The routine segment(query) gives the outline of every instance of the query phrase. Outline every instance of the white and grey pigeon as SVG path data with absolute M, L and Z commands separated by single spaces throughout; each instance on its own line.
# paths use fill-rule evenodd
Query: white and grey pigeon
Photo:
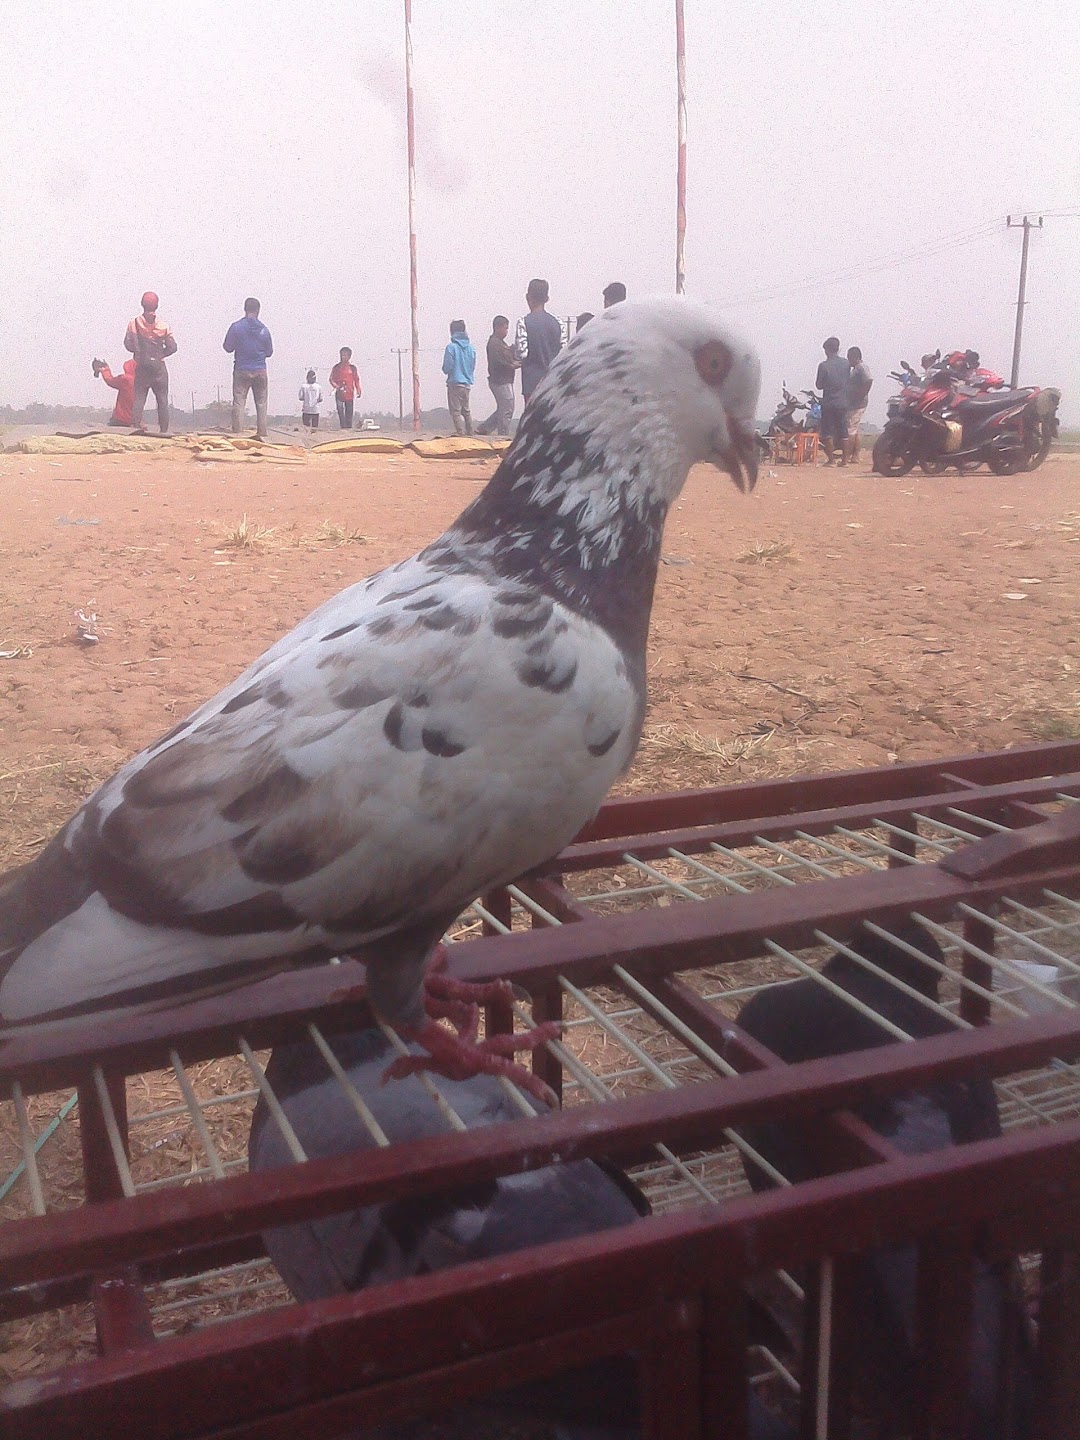
M 106 781 L 32 863 L 0 880 L 0 1015 L 9 1024 L 178 997 L 295 963 L 357 952 L 366 963 L 368 991 L 375 1013 L 421 1043 L 444 1074 L 506 1071 L 507 1057 L 447 1031 L 424 1008 L 424 968 L 445 927 L 473 898 L 553 856 L 592 816 L 635 752 L 644 716 L 646 642 L 665 517 L 694 463 L 712 462 L 746 491 L 756 480 L 755 410 L 760 380 L 756 353 L 705 309 L 684 299 L 664 298 L 615 305 L 580 332 L 544 377 L 494 478 L 450 527 L 421 552 L 336 595 L 280 640 L 234 682 Z

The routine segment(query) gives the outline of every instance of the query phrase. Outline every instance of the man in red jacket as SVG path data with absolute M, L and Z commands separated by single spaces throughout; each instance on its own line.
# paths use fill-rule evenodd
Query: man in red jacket
M 117 396 L 112 416 L 108 422 L 110 426 L 130 427 L 132 423 L 132 413 L 134 389 L 135 360 L 129 360 L 125 363 L 121 374 L 115 376 L 104 361 L 93 359 L 93 370 L 95 377 L 100 376 L 109 387 L 117 391 Z
M 330 371 L 329 382 L 334 391 L 340 429 L 351 429 L 353 425 L 354 402 L 362 393 L 360 380 L 356 366 L 352 362 L 352 350 L 348 347 L 342 347 L 340 351 L 340 360 Z
M 141 296 L 142 313 L 129 322 L 124 341 L 125 348 L 135 357 L 135 377 L 132 422 L 135 433 L 145 433 L 143 415 L 147 393 L 152 390 L 156 400 L 160 432 L 167 435 L 169 423 L 169 378 L 165 360 L 176 352 L 177 345 L 170 328 L 157 317 L 158 295 L 149 291 Z

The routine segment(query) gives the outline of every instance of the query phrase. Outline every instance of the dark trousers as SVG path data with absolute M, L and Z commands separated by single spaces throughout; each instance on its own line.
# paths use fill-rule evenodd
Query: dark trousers
M 351 429 L 353 425 L 354 399 L 345 399 L 336 394 L 336 404 L 340 429 Z
M 152 390 L 156 401 L 159 426 L 162 433 L 167 432 L 169 425 L 169 382 L 167 368 L 162 361 L 145 364 L 137 364 L 135 373 L 132 414 L 132 427 L 140 430 L 143 426 L 144 408 L 148 392 Z
M 254 399 L 256 412 L 256 432 L 259 437 L 265 438 L 267 430 L 267 407 L 268 379 L 266 371 L 251 371 L 233 370 L 232 418 L 232 433 L 239 433 L 242 427 L 246 406 L 248 391 L 250 390 Z
M 318 429 L 320 417 L 318 413 L 304 412 L 302 418 L 304 428 Z

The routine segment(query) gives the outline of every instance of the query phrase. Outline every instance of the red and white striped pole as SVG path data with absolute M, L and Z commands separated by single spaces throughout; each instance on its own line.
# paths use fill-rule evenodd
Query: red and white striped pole
M 686 222 L 686 95 L 685 40 L 683 0 L 675 0 L 677 77 L 677 197 L 676 274 L 676 294 L 683 294 L 685 287 L 685 264 L 684 253 Z
M 412 16 L 411 0 L 404 0 L 405 22 L 405 64 L 407 121 L 408 213 L 410 261 L 411 360 L 412 368 L 413 431 L 419 433 L 421 404 L 418 316 L 417 249 L 415 217 L 415 137 L 411 26 Z

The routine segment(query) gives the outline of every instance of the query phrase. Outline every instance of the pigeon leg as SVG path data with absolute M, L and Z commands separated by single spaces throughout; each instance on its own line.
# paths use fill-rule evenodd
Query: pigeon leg
M 383 1072 L 383 1082 L 428 1070 L 452 1080 L 465 1080 L 479 1074 L 503 1075 L 548 1106 L 555 1105 L 555 1098 L 549 1087 L 530 1071 L 510 1058 L 515 1050 L 535 1048 L 558 1035 L 560 1027 L 554 1022 L 546 1022 L 528 1031 L 494 1036 L 478 1043 L 453 1034 L 430 1017 L 420 1025 L 402 1027 L 403 1036 L 421 1045 L 428 1054 L 400 1056 Z
M 448 1001 L 459 1001 L 474 1005 L 485 1005 L 501 1000 L 508 1003 L 514 999 L 513 989 L 509 982 L 503 980 L 483 983 L 462 981 L 444 973 L 448 962 L 448 951 L 446 945 L 440 942 L 435 948 L 424 978 L 424 986 L 427 996 Z
M 475 1042 L 479 1026 L 479 1005 L 501 1000 L 509 1003 L 513 998 L 512 987 L 505 981 L 474 983 L 457 980 L 443 973 L 448 959 L 446 946 L 440 942 L 434 949 L 423 981 L 423 1001 L 426 1014 L 434 1019 L 447 1018 L 454 1024 L 460 1038 L 467 1043 Z

